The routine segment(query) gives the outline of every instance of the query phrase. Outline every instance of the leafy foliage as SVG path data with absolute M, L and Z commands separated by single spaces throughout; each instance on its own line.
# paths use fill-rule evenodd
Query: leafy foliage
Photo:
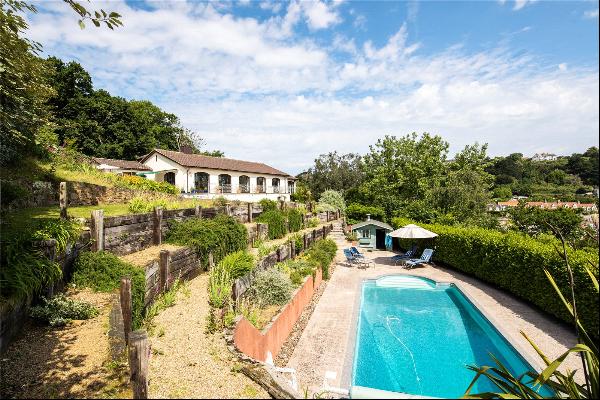
M 6 299 L 10 298 L 19 299 L 30 295 L 55 282 L 62 277 L 62 271 L 59 264 L 49 259 L 39 247 L 39 241 L 43 240 L 56 239 L 56 250 L 58 254 L 62 253 L 69 243 L 73 243 L 79 236 L 81 228 L 79 224 L 66 220 L 43 220 L 39 222 L 33 222 L 29 229 L 10 235 L 6 235 L 2 238 L 0 259 L 2 267 L 0 271 L 0 284 L 2 288 L 2 297 Z
M 286 235 L 288 231 L 286 217 L 283 212 L 277 209 L 267 211 L 260 214 L 260 215 L 256 220 L 257 222 L 264 223 L 268 224 L 268 236 L 271 240 L 280 238 Z
M 302 174 L 301 179 L 302 184 L 306 183 L 307 191 L 302 190 L 299 194 L 305 202 L 310 201 L 312 196 L 318 198 L 328 189 L 339 191 L 345 194 L 354 188 L 358 187 L 362 181 L 363 173 L 361 166 L 361 159 L 360 155 L 351 153 L 341 155 L 336 152 L 329 152 L 331 153 L 321 155 L 315 160 L 315 164 L 306 173 Z M 299 188 L 303 187 L 299 184 Z
M 302 256 L 295 259 L 289 259 L 280 263 L 276 264 L 276 268 L 288 274 L 294 286 L 299 286 L 303 281 L 306 276 L 315 274 L 317 266 L 315 262 L 306 256 Z
M 322 269 L 323 279 L 329 279 L 330 276 L 329 271 L 329 267 L 335 256 L 337 251 L 337 245 L 333 240 L 329 239 L 325 239 L 317 242 L 307 251 L 307 255 L 309 262 L 313 263 Z
M 319 199 L 319 205 L 329 205 L 333 209 L 328 209 L 331 211 L 339 210 L 345 214 L 346 206 L 342 192 L 337 191 L 333 190 L 325 190 L 321 195 Z
M 255 262 L 253 255 L 244 250 L 229 254 L 222 259 L 219 263 L 221 268 L 223 268 L 228 271 L 231 279 L 234 280 L 244 275 L 249 272 L 254 268 Z
M 248 234 L 246 229 L 243 224 L 238 223 L 234 218 L 221 214 L 212 219 L 205 219 L 191 218 L 182 222 L 174 221 L 169 221 L 170 229 L 167 234 L 166 241 L 172 243 L 183 245 L 193 248 L 199 256 L 203 265 L 207 265 L 208 259 L 208 254 L 212 252 L 214 261 L 216 264 L 228 254 L 237 251 L 246 249 L 248 242 Z
M 145 280 L 145 271 L 141 268 L 128 263 L 122 260 L 118 257 L 105 251 L 99 252 L 86 252 L 80 255 L 74 264 L 72 281 L 76 286 L 87 287 L 99 292 L 112 292 L 120 287 L 120 282 L 122 277 L 129 276 L 131 280 L 132 298 L 132 317 L 134 330 L 142 326 L 144 316 Z
M 567 271 L 555 248 L 558 242 L 540 241 L 521 233 L 515 232 L 506 233 L 477 227 L 460 227 L 435 224 L 420 224 L 425 228 L 439 234 L 434 240 L 435 250 L 434 261 L 449 265 L 456 269 L 493 284 L 531 302 L 546 311 L 566 321 L 570 321 L 570 316 L 552 294 L 553 290 L 543 270 L 548 270 L 556 279 L 557 286 L 563 291 L 568 289 Z M 575 279 L 577 304 L 580 305 L 580 316 L 583 323 L 590 328 L 593 335 L 598 337 L 598 298 L 589 280 L 585 267 L 590 260 L 597 265 L 598 261 L 598 252 L 568 249 L 568 254 Z M 394 218 L 392 224 L 396 227 L 408 224 L 410 220 Z M 592 270 L 594 277 L 598 275 L 597 267 Z
M 291 233 L 292 232 L 296 232 L 302 229 L 302 214 L 299 210 L 292 208 L 287 211 L 288 226 Z
M 264 198 L 259 201 L 259 205 L 261 206 L 263 212 L 273 211 L 278 209 L 277 203 L 276 201 Z
M 386 221 L 385 210 L 379 207 L 373 206 L 368 206 L 356 203 L 351 203 L 346 209 L 346 214 L 349 224 L 355 224 L 362 221 L 365 221 L 368 213 L 372 217 L 370 218 L 381 221 Z
M 48 111 L 45 105 L 46 100 L 53 94 L 53 90 L 47 83 L 45 79 L 48 72 L 45 65 L 38 55 L 41 50 L 40 44 L 25 37 L 24 33 L 29 27 L 21 12 L 37 12 L 35 6 L 16 0 L 9 0 L 1 2 L 0 9 L 0 54 L 2 54 L 2 64 L 0 76 L 0 122 L 0 166 L 4 166 L 18 159 L 24 154 L 31 154 L 36 147 L 35 143 L 37 136 L 48 121 Z
M 565 208 L 561 208 L 554 210 L 547 210 L 534 207 L 528 207 L 522 204 L 509 210 L 509 214 L 514 225 L 517 229 L 532 236 L 536 236 L 541 233 L 547 233 L 554 234 L 550 226 L 557 228 L 566 238 L 575 239 L 582 236 L 581 226 L 582 218 L 575 210 Z
M 30 309 L 30 317 L 41 320 L 47 323 L 51 326 L 63 326 L 67 324 L 72 320 L 84 320 L 92 318 L 99 314 L 98 308 L 87 302 L 73 299 L 67 297 L 63 294 L 58 294 L 49 300 L 42 297 L 43 305 L 35 306 Z
M 249 296 L 256 302 L 262 305 L 284 305 L 290 300 L 293 289 L 293 285 L 288 275 L 276 268 L 269 268 L 269 269 L 258 271 L 255 276 L 255 278 L 249 290 Z

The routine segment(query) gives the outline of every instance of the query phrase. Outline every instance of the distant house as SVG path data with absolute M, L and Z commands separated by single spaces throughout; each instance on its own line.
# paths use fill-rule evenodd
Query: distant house
M 352 225 L 351 230 L 357 237 L 359 246 L 364 248 L 379 249 L 385 249 L 385 235 L 394 229 L 389 225 L 380 221 L 370 219 L 369 214 L 366 221 Z
M 595 203 L 568 202 L 563 202 L 559 200 L 555 202 L 540 201 L 536 202 L 531 201 L 529 202 L 525 202 L 525 206 L 530 207 L 534 207 L 551 210 L 562 208 L 579 209 L 588 212 L 597 212 L 597 207 Z M 519 200 L 515 199 L 513 199 L 503 202 L 499 202 L 496 204 L 489 204 L 487 208 L 490 211 L 503 211 L 509 208 L 515 207 L 519 205 Z
M 140 160 L 151 172 L 143 174 L 148 178 L 156 181 L 167 182 L 176 186 L 189 197 L 205 198 L 209 199 L 220 196 L 243 201 L 257 201 L 263 198 L 289 201 L 295 189 L 295 178 L 288 174 L 263 163 L 208 156 L 160 149 L 155 149 Z
M 125 175 L 134 175 L 141 172 L 146 171 L 151 171 L 151 168 L 137 161 L 133 161 L 113 159 L 102 158 L 94 157 L 91 162 L 101 171 L 108 172 Z

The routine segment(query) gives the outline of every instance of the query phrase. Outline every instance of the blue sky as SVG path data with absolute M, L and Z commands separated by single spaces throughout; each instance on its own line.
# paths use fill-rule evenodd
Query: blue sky
M 129 99 L 149 99 L 165 109 L 178 115 L 184 125 L 199 132 L 207 141 L 207 147 L 222 149 L 227 156 L 266 162 L 294 174 L 310 166 L 316 155 L 330 151 L 366 153 L 368 146 L 385 134 L 402 135 L 413 131 L 439 134 L 451 143 L 451 153 L 475 141 L 489 143 L 489 154 L 496 155 L 519 151 L 531 156 L 537 152 L 568 154 L 598 144 L 598 1 L 408 1 L 196 2 L 174 1 L 150 2 L 121 0 L 108 2 L 92 1 L 92 6 L 121 12 L 125 26 L 114 31 L 89 27 L 82 31 L 77 27 L 76 16 L 60 1 L 39 2 L 40 13 L 30 16 L 30 36 L 42 43 L 47 54 L 80 62 L 92 75 L 95 86 Z

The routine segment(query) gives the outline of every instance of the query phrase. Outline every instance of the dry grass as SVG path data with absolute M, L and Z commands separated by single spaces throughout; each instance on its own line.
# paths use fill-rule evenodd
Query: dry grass
M 209 310 L 207 289 L 208 281 L 208 274 L 204 273 L 189 282 L 189 297 L 179 292 L 176 304 L 157 315 L 154 320 L 156 326 L 155 335 L 150 337 L 153 353 L 149 365 L 150 398 L 269 398 L 268 394 L 258 385 L 241 373 L 233 356 L 228 350 L 221 334 L 205 334 L 206 320 Z
M 136 266 L 143 267 L 151 261 L 154 260 L 159 259 L 161 249 L 162 250 L 176 251 L 184 246 L 169 244 L 165 243 L 157 246 L 153 246 L 149 248 L 120 257 L 123 260 Z

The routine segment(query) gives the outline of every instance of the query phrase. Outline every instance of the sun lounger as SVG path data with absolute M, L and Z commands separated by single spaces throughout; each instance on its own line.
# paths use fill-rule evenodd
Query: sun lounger
M 434 251 L 431 249 L 425 249 L 419 259 L 411 259 L 407 260 L 404 264 L 404 268 L 414 268 L 420 265 L 427 264 L 430 260 Z

